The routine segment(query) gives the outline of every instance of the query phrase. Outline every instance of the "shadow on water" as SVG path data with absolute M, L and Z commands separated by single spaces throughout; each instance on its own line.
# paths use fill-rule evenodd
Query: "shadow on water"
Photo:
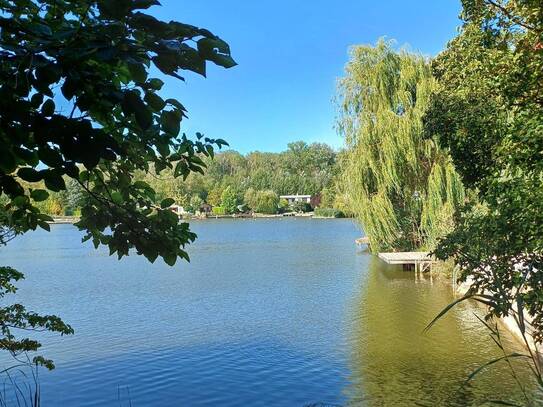
M 481 308 L 476 304 L 466 302 L 453 309 L 428 332 L 422 333 L 425 327 L 454 297 L 450 286 L 441 282 L 430 283 L 428 276 L 423 280 L 416 281 L 413 272 L 404 271 L 399 267 L 387 266 L 374 257 L 369 264 L 368 277 L 353 312 L 352 345 L 350 362 L 351 372 L 351 383 L 346 390 L 350 405 L 423 406 L 455 406 L 480 405 L 491 399 L 522 401 L 522 395 L 507 367 L 503 365 L 488 369 L 466 388 L 461 386 L 472 371 L 484 363 L 501 355 L 499 348 L 489 345 L 491 341 L 484 327 L 476 318 L 474 313 L 481 314 Z M 511 351 L 520 349 L 520 345 L 508 335 L 504 335 L 506 345 Z M 516 364 L 515 369 L 520 376 L 529 381 L 529 373 L 524 365 Z

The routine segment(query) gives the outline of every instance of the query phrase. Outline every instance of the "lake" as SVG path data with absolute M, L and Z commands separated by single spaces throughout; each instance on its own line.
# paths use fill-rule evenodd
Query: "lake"
M 282 219 L 210 220 L 191 222 L 199 238 L 189 249 L 192 263 L 179 262 L 172 269 L 159 260 L 151 266 L 143 257 L 131 256 L 119 261 L 104 248 L 95 251 L 90 243 L 80 244 L 82 234 L 70 225 L 53 225 L 50 233 L 40 231 L 22 236 L 0 249 L 0 264 L 13 266 L 27 275 L 17 295 L 5 299 L 22 301 L 33 311 L 59 315 L 77 331 L 74 336 L 41 335 L 44 345 L 42 353 L 56 362 L 55 371 L 40 370 L 42 406 L 297 406 L 316 405 L 382 406 L 440 405 L 449 406 L 479 405 L 487 399 L 518 399 L 521 395 L 505 363 L 485 371 L 469 387 L 460 387 L 467 376 L 480 365 L 502 354 L 488 337 L 488 331 L 473 315 L 481 309 L 470 303 L 461 304 L 427 333 L 422 332 L 427 323 L 454 298 L 450 286 L 426 279 L 415 282 L 414 273 L 387 266 L 374 257 L 357 249 L 353 240 L 362 234 L 351 220 L 286 218 Z M 511 350 L 519 346 L 505 334 L 505 341 Z M 13 362 L 4 356 L 2 362 L 5 367 Z M 518 366 L 519 376 L 527 374 Z

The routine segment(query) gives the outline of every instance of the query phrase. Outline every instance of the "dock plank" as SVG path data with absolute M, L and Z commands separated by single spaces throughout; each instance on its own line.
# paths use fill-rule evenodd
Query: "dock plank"
M 379 258 L 389 264 L 405 264 L 428 263 L 432 263 L 436 261 L 430 256 L 428 252 L 385 252 L 383 253 L 379 253 L 378 256 Z

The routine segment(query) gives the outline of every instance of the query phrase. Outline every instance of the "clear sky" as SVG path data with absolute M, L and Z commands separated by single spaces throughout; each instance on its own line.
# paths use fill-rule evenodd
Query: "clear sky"
M 209 66 L 207 79 L 196 75 L 187 74 L 185 83 L 175 79 L 168 79 L 163 90 L 166 95 L 178 98 L 189 111 L 189 119 L 183 123 L 183 130 L 190 135 L 199 131 L 210 137 L 226 139 L 232 148 L 245 153 L 251 151 L 280 151 L 285 149 L 287 143 L 296 140 L 325 142 L 337 148 L 342 145 L 342 140 L 334 129 L 336 111 L 333 101 L 337 79 L 342 75 L 350 46 L 356 44 L 374 44 L 381 35 L 396 40 L 399 45 L 407 44 L 413 49 L 428 55 L 436 55 L 456 33 L 460 8 L 459 0 L 259 0 L 200 0 L 196 1 L 160 0 L 163 7 L 153 7 L 148 11 L 162 19 L 179 21 L 206 28 L 229 43 L 234 58 L 240 65 L 228 70 Z

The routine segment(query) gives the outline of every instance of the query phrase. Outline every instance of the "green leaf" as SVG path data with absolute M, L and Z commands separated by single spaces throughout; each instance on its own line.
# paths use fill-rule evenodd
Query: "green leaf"
M 48 99 L 42 106 L 41 111 L 43 115 L 49 117 L 53 115 L 55 111 L 55 104 L 53 100 L 52 99 Z
M 44 221 L 38 221 L 38 225 L 43 229 L 47 231 L 50 231 L 50 227 L 49 223 L 48 223 Z
M 51 63 L 40 67 L 36 69 L 36 77 L 41 84 L 39 85 L 44 85 L 48 86 L 59 81 L 61 76 L 61 70 L 58 65 Z
M 161 5 L 159 1 L 155 0 L 132 0 L 131 10 L 140 9 L 146 9 L 154 5 Z
M 530 356 L 525 354 L 515 353 L 511 353 L 498 358 L 492 360 L 480 366 L 471 373 L 465 381 L 464 384 L 465 385 L 469 382 L 478 374 L 487 367 L 488 367 L 503 360 L 506 360 L 514 358 L 525 358 L 530 359 Z
M 35 93 L 31 98 L 31 103 L 33 107 L 37 108 L 42 105 L 43 101 L 43 94 L 39 93 Z
M 128 64 L 128 68 L 134 82 L 140 83 L 144 83 L 146 81 L 147 77 L 147 71 L 144 65 L 142 64 Z
M 33 200 L 37 202 L 41 202 L 47 200 L 48 196 L 49 198 L 49 194 L 46 190 L 40 189 L 34 189 L 36 190 L 32 190 L 30 195 Z
M 17 167 L 15 157 L 12 153 L 12 152 L 7 150 L 4 146 L 0 146 L 0 169 L 4 171 L 5 173 L 9 173 L 13 172 L 16 168 Z
M 441 318 L 451 309 L 459 303 L 474 297 L 474 294 L 468 291 L 468 293 L 462 297 L 454 301 L 446 306 L 424 329 L 424 332 L 426 332 Z
M 161 90 L 162 86 L 163 88 L 164 83 L 163 81 L 157 78 L 151 78 L 147 83 L 148 87 L 155 90 Z
M 25 181 L 30 182 L 38 182 L 42 180 L 43 178 L 42 174 L 33 168 L 27 167 L 23 167 L 18 170 L 17 175 L 22 179 Z
M 133 91 L 125 92 L 125 96 L 123 100 L 123 111 L 127 114 L 134 113 L 138 124 L 143 130 L 147 130 L 151 126 L 153 119 L 152 113 L 143 102 L 137 92 Z
M 161 121 L 163 131 L 171 135 L 176 136 L 180 133 L 180 115 L 173 111 L 163 111 L 161 115 L 160 123 Z
M 120 192 L 116 191 L 114 191 L 111 195 L 111 197 L 114 203 L 118 204 L 122 204 L 124 200 L 122 195 Z
M 38 150 L 38 156 L 41 162 L 45 164 L 50 167 L 58 167 L 62 166 L 64 161 L 60 152 L 48 146 L 45 146 Z
M 166 264 L 167 264 L 170 266 L 174 266 L 176 262 L 177 258 L 176 254 L 173 253 L 169 253 L 162 256 Z
M 161 97 L 152 92 L 147 92 L 144 99 L 147 104 L 156 112 L 160 111 L 165 107 L 166 103 Z
M 27 196 L 25 195 L 21 195 L 16 197 L 12 200 L 12 202 L 13 204 L 18 207 L 21 208 L 25 206 L 29 203 L 29 200 Z
M 200 55 L 204 58 L 213 62 L 218 65 L 226 68 L 230 68 L 235 66 L 238 64 L 230 57 L 230 49 L 227 43 L 216 36 L 215 38 L 203 38 L 199 40 L 197 44 Z
M 172 198 L 167 198 L 163 200 L 162 200 L 160 205 L 162 209 L 168 208 L 168 207 L 172 206 L 175 202 L 176 201 Z
M 186 112 L 186 110 L 184 106 L 177 100 L 172 98 L 166 99 L 166 103 L 176 107 L 180 110 Z
M 45 185 L 50 191 L 58 192 L 66 189 L 65 181 L 62 177 L 58 172 L 53 170 L 48 171 L 44 172 L 44 177 Z

